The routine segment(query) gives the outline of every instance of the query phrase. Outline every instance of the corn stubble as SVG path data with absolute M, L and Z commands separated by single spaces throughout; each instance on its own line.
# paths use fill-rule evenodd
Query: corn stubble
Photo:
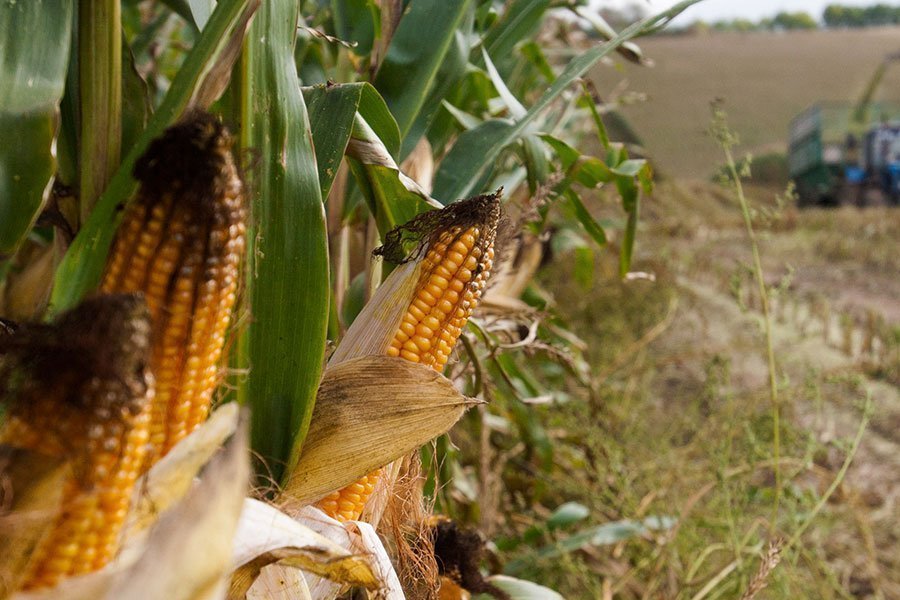
M 499 193 L 457 202 L 441 210 L 426 213 L 386 235 L 386 244 L 376 252 L 392 262 L 415 262 L 416 269 L 398 269 L 385 281 L 384 286 L 405 286 L 404 278 L 415 277 L 405 309 L 384 351 L 388 356 L 398 357 L 442 371 L 462 330 L 481 297 L 494 262 L 494 244 L 501 215 Z M 358 520 L 384 472 L 378 468 L 356 482 L 321 499 L 317 504 L 324 512 L 339 520 Z M 349 330 L 343 344 L 351 342 L 357 331 L 369 325 L 361 321 L 368 318 L 364 311 Z M 339 350 L 331 360 L 346 360 L 348 353 Z M 405 250 L 411 245 L 415 247 L 407 259 Z
M 52 325 L 24 324 L 14 334 L 0 338 L 0 396 L 8 410 L 0 435 L 0 443 L 19 449 L 30 450 L 71 463 L 71 475 L 64 480 L 59 513 L 29 557 L 17 587 L 32 589 L 54 585 L 63 577 L 92 572 L 113 559 L 148 443 L 149 406 L 154 394 L 153 379 L 149 370 L 151 326 L 146 306 L 139 295 L 119 295 L 96 297 L 63 314 Z
M 101 292 L 144 292 L 153 323 L 153 344 L 151 366 L 157 381 L 157 392 L 151 408 L 150 421 L 151 461 L 160 458 L 206 419 L 218 380 L 218 366 L 237 293 L 240 263 L 245 244 L 243 189 L 230 149 L 233 140 L 223 125 L 212 115 L 194 111 L 155 140 L 135 166 L 134 177 L 141 183 L 136 199 L 128 209 L 115 240 L 101 285 Z

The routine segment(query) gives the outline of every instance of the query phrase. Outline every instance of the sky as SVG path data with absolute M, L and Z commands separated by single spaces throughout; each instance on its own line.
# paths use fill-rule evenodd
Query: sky
M 782 11 L 794 12 L 805 11 L 818 20 L 825 6 L 832 4 L 867 6 L 888 0 L 703 0 L 684 11 L 675 22 L 682 25 L 698 20 L 713 21 L 740 17 L 757 20 L 763 17 L 770 17 Z M 618 6 L 630 4 L 645 4 L 653 13 L 676 4 L 676 0 L 593 0 L 592 4 L 596 6 Z

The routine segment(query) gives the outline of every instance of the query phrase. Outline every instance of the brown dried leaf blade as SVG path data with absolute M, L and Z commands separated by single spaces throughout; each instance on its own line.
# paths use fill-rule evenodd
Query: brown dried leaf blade
M 343 362 L 327 369 L 319 389 L 311 426 L 298 463 L 291 476 L 279 501 L 290 507 L 304 506 L 380 467 L 412 451 L 451 428 L 467 409 L 481 401 L 464 397 L 447 379 L 430 368 L 399 358 L 369 356 Z

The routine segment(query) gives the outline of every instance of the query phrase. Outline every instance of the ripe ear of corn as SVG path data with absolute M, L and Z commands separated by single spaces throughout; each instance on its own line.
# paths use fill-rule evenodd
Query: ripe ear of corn
M 240 263 L 244 248 L 245 231 L 242 184 L 230 150 L 231 137 L 223 125 L 212 115 L 195 111 L 152 143 L 135 167 L 134 174 L 141 184 L 136 198 L 127 211 L 114 242 L 100 288 L 105 293 L 143 291 L 153 321 L 153 345 L 151 365 L 157 381 L 157 390 L 151 411 L 150 438 L 152 446 L 148 467 L 206 419 L 218 380 L 217 370 L 237 293 Z
M 424 214 L 410 223 L 388 234 L 385 247 L 377 251 L 390 259 L 397 259 L 409 237 L 419 242 L 411 257 L 421 263 L 416 271 L 417 282 L 411 291 L 411 298 L 386 350 L 387 356 L 398 357 L 442 371 L 462 330 L 481 297 L 494 262 L 494 244 L 501 215 L 499 194 L 480 196 L 453 204 L 442 210 Z M 317 505 L 329 515 L 340 520 L 358 520 L 381 475 L 380 468 L 356 482 L 321 499 Z M 354 335 L 352 325 L 344 341 Z M 390 277 L 383 285 L 392 285 Z M 366 317 L 364 312 L 356 321 Z
M 59 317 L 53 325 L 24 325 L 15 333 L 0 340 L 0 396 L 7 405 L 7 416 L 0 433 L 0 443 L 64 459 L 72 465 L 72 476 L 65 481 L 60 510 L 48 532 L 34 550 L 20 584 L 25 590 L 53 585 L 63 577 L 91 572 L 104 566 L 115 555 L 132 494 L 148 443 L 149 403 L 153 395 L 152 377 L 149 372 L 150 324 L 146 307 L 140 295 L 116 295 L 93 298 Z

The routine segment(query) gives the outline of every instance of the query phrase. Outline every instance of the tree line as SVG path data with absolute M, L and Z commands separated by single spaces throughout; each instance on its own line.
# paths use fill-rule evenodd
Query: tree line
M 721 20 L 712 23 L 700 20 L 683 27 L 670 27 L 665 31 L 670 34 L 687 33 L 695 33 L 709 30 L 746 32 L 792 30 L 809 30 L 823 28 L 860 28 L 864 27 L 896 25 L 900 24 L 900 6 L 886 3 L 879 3 L 867 7 L 838 4 L 830 4 L 826 6 L 819 20 L 806 11 L 791 12 L 782 11 L 773 16 L 755 20 L 740 18 Z M 647 12 L 646 5 L 633 3 L 617 8 L 604 8 L 599 12 L 612 26 L 623 27 L 645 16 Z
M 900 24 L 900 7 L 881 3 L 866 7 L 831 4 L 825 7 L 819 22 L 807 12 L 803 11 L 792 12 L 784 11 L 778 13 L 773 17 L 762 18 L 758 21 L 742 18 L 718 21 L 710 24 L 697 22 L 690 29 L 707 28 L 719 31 L 744 31 L 797 30 L 819 29 L 822 25 L 827 28 L 857 28 L 875 26 L 895 25 Z

